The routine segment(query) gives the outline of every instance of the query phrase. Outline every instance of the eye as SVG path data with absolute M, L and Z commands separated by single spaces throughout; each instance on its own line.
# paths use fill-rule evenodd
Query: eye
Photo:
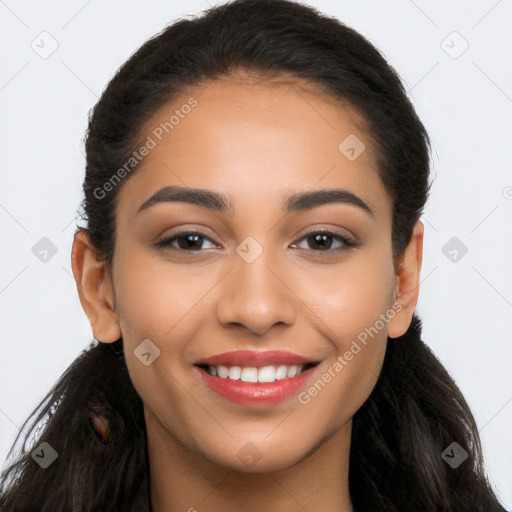
M 300 240 L 312 240 L 313 244 L 307 245 L 316 252 L 332 252 L 349 248 L 358 247 L 359 243 L 348 237 L 325 230 L 315 230 L 303 236 Z M 206 240 L 210 242 L 211 246 L 205 248 L 218 248 L 205 234 L 198 231 L 183 231 L 164 238 L 154 244 L 156 248 L 172 247 L 178 250 L 189 252 L 201 252 L 202 246 L 202 241 Z M 333 238 L 340 246 L 332 249 L 333 245 Z M 297 243 L 293 243 L 291 247 L 297 247 Z M 175 242 L 178 242 L 176 247 Z
M 154 244 L 157 248 L 161 248 L 169 246 L 187 252 L 194 252 L 201 249 L 201 240 L 211 240 L 202 233 L 197 231 L 183 231 L 164 238 Z M 178 242 L 178 247 L 172 244 L 176 241 Z M 212 247 L 209 248 L 219 247 L 212 243 Z
M 339 250 L 345 250 L 348 248 L 358 247 L 360 245 L 356 241 L 348 237 L 325 230 L 316 230 L 306 234 L 299 240 L 311 240 L 313 244 L 308 244 L 309 248 L 315 249 L 314 252 L 333 252 Z M 333 244 L 332 239 L 336 240 L 340 245 L 339 247 L 332 249 Z M 296 242 L 291 247 L 297 247 Z M 320 250 L 316 248 L 320 246 Z

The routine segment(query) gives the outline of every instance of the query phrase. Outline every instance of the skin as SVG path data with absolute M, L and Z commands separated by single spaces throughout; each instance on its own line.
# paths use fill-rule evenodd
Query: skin
M 393 267 L 391 238 L 392 203 L 377 173 L 374 148 L 362 118 L 353 110 L 298 79 L 264 80 L 238 74 L 192 88 L 185 96 L 157 112 L 141 131 L 142 141 L 192 95 L 198 104 L 149 154 L 121 188 L 116 209 L 116 247 L 111 271 L 95 254 L 86 229 L 75 234 L 71 262 L 80 298 L 96 338 L 108 344 L 123 336 L 127 364 L 133 383 L 144 403 L 150 467 L 152 505 L 155 512 L 194 511 L 225 512 L 230 510 L 289 512 L 298 510 L 352 512 L 348 486 L 348 468 L 352 418 L 374 388 L 383 361 L 387 340 L 404 334 L 410 324 L 417 303 L 422 256 L 423 224 L 418 220 L 398 270 Z M 303 389 L 307 389 L 349 350 L 353 340 L 395 304 L 402 308 L 307 405 L 299 402 L 296 393 L 273 406 L 247 407 L 233 403 L 205 387 L 192 366 L 197 359 L 236 349 L 285 349 L 321 362 Z M 226 215 L 185 203 L 161 203 L 136 214 L 138 207 L 160 187 L 178 184 L 204 188 L 231 195 L 235 215 Z M 331 187 L 347 189 L 364 200 L 372 209 L 374 217 L 354 205 L 338 203 L 325 204 L 309 210 L 283 214 L 281 210 L 284 194 Z M 206 238 L 198 240 L 196 253 L 179 251 L 179 241 L 158 250 L 152 244 L 187 227 L 203 232 Z M 306 234 L 320 227 L 358 240 L 360 247 L 337 250 L 341 243 L 331 238 L 332 248 L 322 249 Z M 250 235 L 264 248 L 262 254 L 250 265 L 236 253 L 237 246 Z M 133 354 L 143 339 L 150 339 L 162 352 L 148 367 Z M 367 149 L 352 162 L 337 147 L 350 134 L 355 134 Z M 250 466 L 238 455 L 247 451 L 261 458 Z

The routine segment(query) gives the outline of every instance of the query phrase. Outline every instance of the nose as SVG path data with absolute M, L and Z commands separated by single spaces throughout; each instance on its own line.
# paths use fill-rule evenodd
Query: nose
M 234 325 L 243 326 L 256 335 L 263 335 L 276 324 L 292 325 L 296 320 L 299 299 L 294 291 L 290 272 L 285 272 L 275 261 L 271 264 L 266 256 L 266 250 L 252 263 L 245 262 L 243 258 L 236 256 L 234 267 L 228 274 L 221 284 L 221 295 L 217 304 L 217 319 L 223 326 Z

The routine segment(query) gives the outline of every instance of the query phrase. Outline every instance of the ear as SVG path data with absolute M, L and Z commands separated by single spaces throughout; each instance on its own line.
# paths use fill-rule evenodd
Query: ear
M 72 249 L 71 262 L 81 304 L 90 322 L 95 338 L 104 343 L 111 343 L 121 338 L 121 329 L 114 310 L 115 299 L 114 292 L 106 261 L 101 260 L 97 258 L 97 251 L 91 241 L 89 231 L 82 228 L 75 233 Z
M 411 323 L 413 314 L 416 308 L 419 292 L 421 264 L 422 266 L 424 226 L 420 220 L 417 220 L 413 228 L 413 232 L 409 243 L 405 250 L 401 263 L 395 277 L 395 302 L 399 304 L 402 308 L 396 308 L 398 312 L 388 323 L 388 337 L 395 338 L 405 334 Z

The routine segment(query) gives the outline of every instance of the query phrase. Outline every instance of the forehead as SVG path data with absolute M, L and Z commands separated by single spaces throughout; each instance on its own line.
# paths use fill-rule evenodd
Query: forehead
M 320 91 L 316 85 L 285 75 L 265 79 L 240 73 L 191 87 L 178 98 L 159 109 L 142 127 L 139 140 L 152 146 L 120 191 L 120 207 L 128 215 L 133 215 L 141 202 L 162 186 L 175 184 L 213 189 L 232 196 L 235 212 L 241 207 L 237 202 L 250 200 L 255 205 L 282 203 L 283 194 L 323 187 L 342 187 L 356 193 L 383 215 L 391 214 L 391 204 L 378 175 L 374 145 L 364 119 L 353 107 Z

